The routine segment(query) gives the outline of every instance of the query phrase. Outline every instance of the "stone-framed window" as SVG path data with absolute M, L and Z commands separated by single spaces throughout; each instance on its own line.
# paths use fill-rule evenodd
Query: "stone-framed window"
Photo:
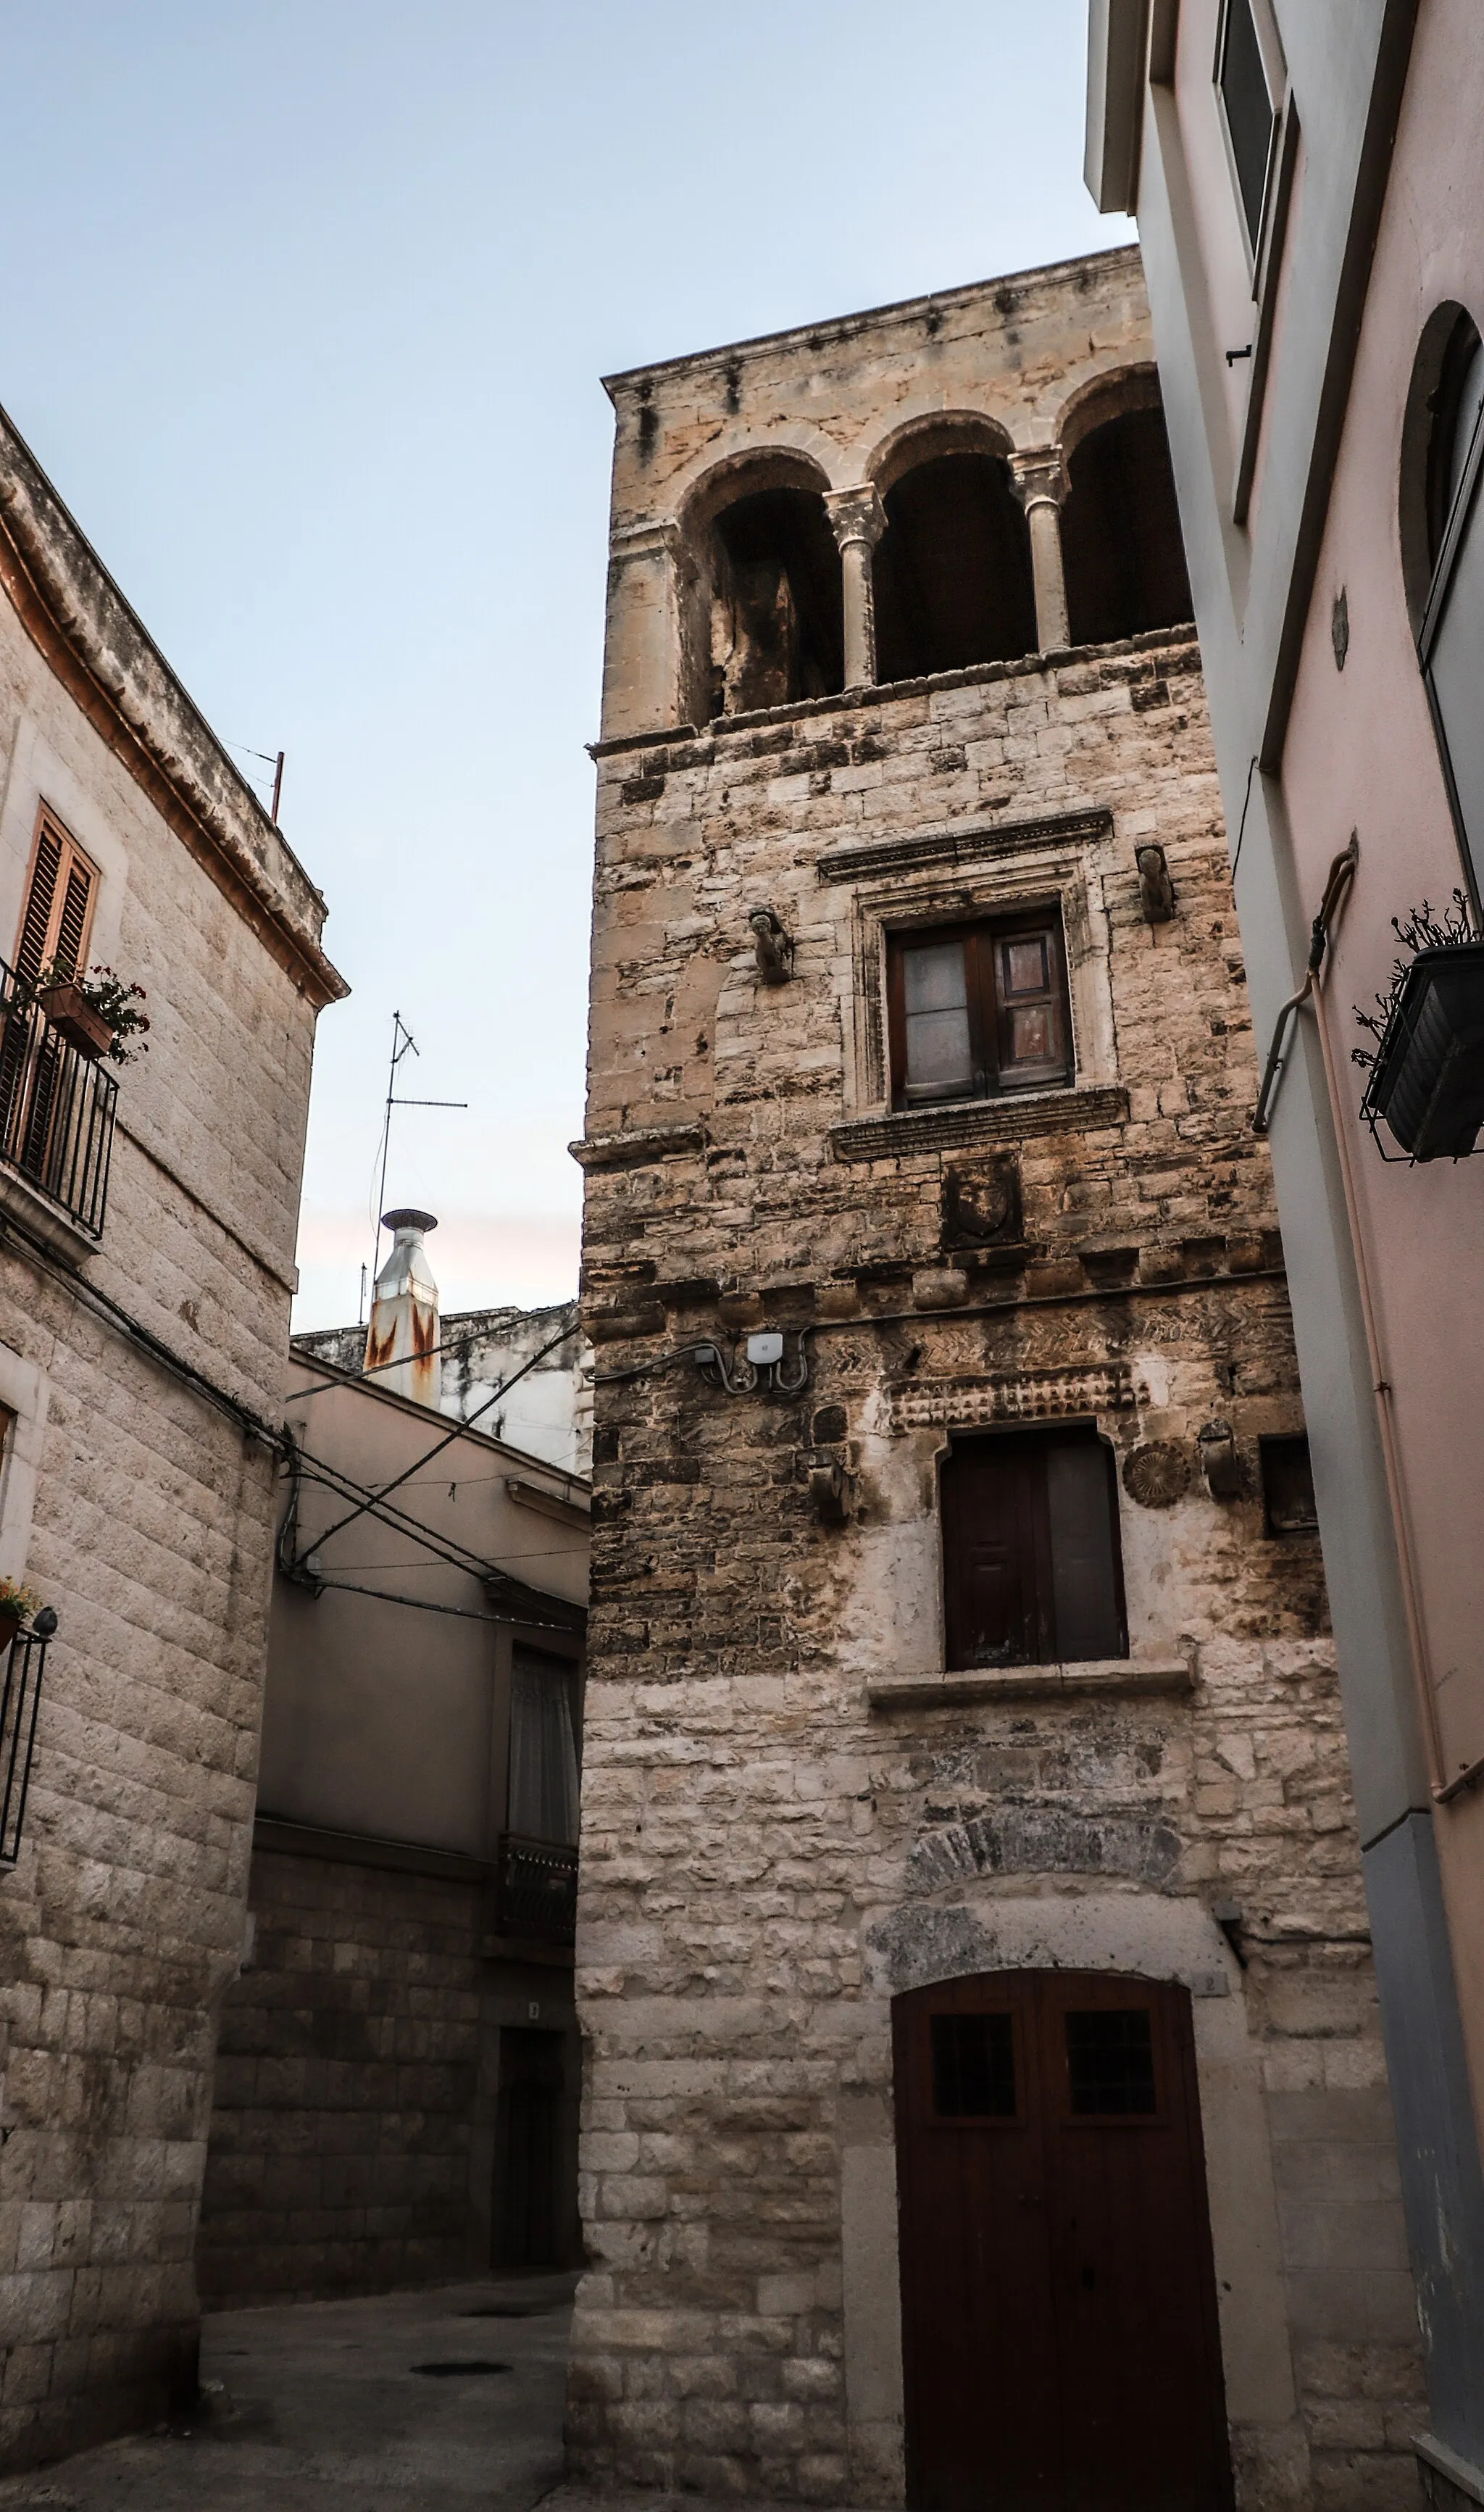
M 1026 1073 L 1017 1090 L 993 1094 L 1001 1102 L 1117 1081 L 1117 1064 L 1110 971 L 1110 936 L 1099 856 L 1110 826 L 1106 813 L 1094 812 L 1039 826 L 933 832 L 879 847 L 852 847 L 820 861 L 821 878 L 849 886 L 840 927 L 841 1022 L 845 1040 L 845 1114 L 851 1118 L 893 1111 L 890 1003 L 892 956 L 918 935 L 979 925 L 1010 926 L 1022 920 L 1054 923 L 1061 939 L 1064 1034 L 1057 1068 Z M 946 1102 L 911 1102 L 902 1097 L 901 1118 L 929 1126 Z
M 1072 1079 L 1071 1018 L 1066 987 L 1065 950 L 1059 904 L 1011 916 L 886 931 L 887 1017 L 892 1105 L 904 1109 L 1066 1083 Z

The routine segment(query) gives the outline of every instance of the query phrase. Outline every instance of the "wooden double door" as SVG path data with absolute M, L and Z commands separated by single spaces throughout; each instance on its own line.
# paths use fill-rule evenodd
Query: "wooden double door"
M 901 1996 L 893 2006 L 909 2506 L 913 2512 L 1228 2512 L 1232 2499 L 1189 1995 L 1171 1984 L 1107 1975 L 1014 1972 L 953 1982 Z

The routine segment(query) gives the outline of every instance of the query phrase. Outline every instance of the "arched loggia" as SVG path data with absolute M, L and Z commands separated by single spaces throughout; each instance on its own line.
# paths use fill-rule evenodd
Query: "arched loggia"
M 1074 645 L 1108 643 L 1189 620 L 1191 607 L 1179 514 L 1162 412 L 1154 398 L 1141 407 L 1123 410 L 1088 429 L 1074 446 L 1068 464 L 1069 490 L 1060 515 L 1070 639 Z
M 1011 489 L 1007 462 L 994 451 L 932 448 L 923 458 L 900 471 L 882 496 L 886 525 L 875 554 L 875 595 L 879 680 L 892 682 L 1026 654 L 1036 647 L 1035 608 L 1026 517 Z

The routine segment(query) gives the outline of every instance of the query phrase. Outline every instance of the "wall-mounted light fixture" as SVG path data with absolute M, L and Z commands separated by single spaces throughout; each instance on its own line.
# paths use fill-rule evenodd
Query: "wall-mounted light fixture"
M 708 1383 L 733 1395 L 755 1393 L 791 1395 L 799 1393 L 808 1384 L 809 1366 L 805 1344 L 807 1328 L 799 1333 L 794 1367 L 788 1368 L 784 1333 L 771 1329 L 749 1334 L 739 1354 L 734 1349 L 729 1359 L 719 1342 L 704 1342 L 692 1348 L 696 1366 Z

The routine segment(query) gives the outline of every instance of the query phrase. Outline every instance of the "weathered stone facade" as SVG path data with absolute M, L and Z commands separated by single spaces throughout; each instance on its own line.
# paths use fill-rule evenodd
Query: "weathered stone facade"
M 275 1464 L 315 1011 L 344 990 L 318 947 L 325 904 L 172 677 L 7 422 L 0 420 L 0 950 L 13 957 L 43 805 L 84 852 L 97 874 L 87 962 L 107 962 L 148 991 L 149 1052 L 121 1075 L 105 1206 L 84 1217 L 52 1196 L 35 1130 L 17 1132 L 12 1066 L 0 1184 L 0 1401 L 8 1410 L 0 1476 L 0 1565 L 56 1610 L 19 1862 L 0 1873 L 0 2032 L 4 2142 L 0 2157 L 0 2465 L 26 2464 L 160 2413 L 193 2388 L 198 2310 L 190 2258 L 206 2146 L 217 2004 L 241 1953 L 266 1630 Z
M 600 748 L 584 1297 L 600 1354 L 577 1979 L 587 2061 L 583 2208 L 591 2264 L 579 2296 L 570 2413 L 575 2468 L 589 2480 L 886 2505 L 903 2499 L 903 2384 L 893 2132 L 891 2000 L 926 1982 L 1008 1969 L 1069 1969 L 1173 1980 L 1191 1991 L 1233 2468 L 1244 2507 L 1411 2502 L 1418 2341 L 1317 1542 L 1266 1532 L 1258 1442 L 1303 1427 L 1267 1158 L 1249 1129 L 1256 1073 L 1196 648 L 1181 628 L 802 699 L 694 730 L 696 584 L 726 484 L 785 481 L 862 499 L 920 431 L 990 426 L 1023 475 L 1054 476 L 1073 438 L 1147 371 L 1150 348 L 1137 256 L 1118 253 L 619 378 L 605 737 Z M 954 1436 L 1006 1423 L 1092 1421 L 1117 1453 L 1127 1657 L 946 1673 L 937 1472 Z M 887 1062 L 883 937 L 896 927 L 1052 901 L 1066 932 L 1075 1075 L 1062 1089 L 894 1110 Z M 743 1336 L 781 1329 L 784 1389 L 730 1393 L 691 1348 L 710 1343 L 735 1381 Z M 1151 922 L 1135 847 L 1162 846 L 1175 912 Z M 779 983 L 748 919 L 763 908 L 793 952 Z M 1032 535 L 1043 648 L 1054 590 L 1044 533 Z M 1196 1434 L 1219 1416 L 1234 1435 L 1226 1474 Z

